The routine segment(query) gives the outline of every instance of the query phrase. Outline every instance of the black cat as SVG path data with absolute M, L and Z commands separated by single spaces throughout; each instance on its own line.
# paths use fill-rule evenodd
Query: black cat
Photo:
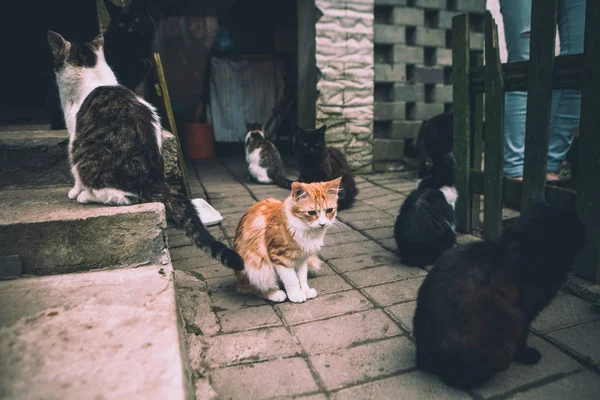
M 325 136 L 326 126 L 325 125 L 315 130 L 306 130 L 299 127 L 295 138 L 295 149 L 298 163 L 299 175 L 298 181 L 308 183 L 329 181 L 342 176 L 341 188 L 338 201 L 338 208 L 341 210 L 349 208 L 353 205 L 358 192 L 352 172 L 342 152 L 335 148 L 326 146 Z
M 441 162 L 436 163 L 429 172 L 430 174 L 419 181 L 417 189 L 410 193 L 401 206 L 394 228 L 394 235 L 399 255 L 404 265 L 412 266 L 423 266 L 433 264 L 444 252 L 452 247 L 456 243 L 454 206 L 457 198 L 456 189 L 452 186 L 453 168 L 453 160 L 449 153 Z
M 550 302 L 564 282 L 576 255 L 585 245 L 584 227 L 579 221 L 575 212 L 549 207 L 539 192 L 534 197 L 528 209 L 522 213 L 519 223 L 507 229 L 500 243 L 480 242 L 455 247 L 443 254 L 419 288 L 416 311 L 413 322 L 417 348 L 417 365 L 420 369 L 439 375 L 446 384 L 464 389 L 476 387 L 492 377 L 496 373 L 507 369 L 513 360 L 523 364 L 536 364 L 541 357 L 540 353 L 526 344 L 531 322 Z
M 105 45 L 104 50 L 107 63 L 112 69 L 121 85 L 133 90 L 146 79 L 152 69 L 153 63 L 153 44 L 155 32 L 154 22 L 145 7 L 144 0 L 133 0 L 129 6 L 119 7 L 109 0 L 105 0 L 106 7 L 111 17 L 111 20 L 104 35 Z

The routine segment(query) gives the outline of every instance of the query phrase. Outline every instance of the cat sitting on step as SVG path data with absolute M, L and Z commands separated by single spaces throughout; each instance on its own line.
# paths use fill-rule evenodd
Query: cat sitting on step
M 531 323 L 555 296 L 565 280 L 576 255 L 585 245 L 584 228 L 574 211 L 553 208 L 547 205 L 542 194 L 538 193 L 527 210 L 522 213 L 518 225 L 508 228 L 499 243 L 479 242 L 454 247 L 441 256 L 420 287 L 413 323 L 417 349 L 416 360 L 419 369 L 439 375 L 446 384 L 464 389 L 474 388 L 489 379 L 495 374 L 508 368 L 513 360 L 526 365 L 536 364 L 541 358 L 540 352 L 528 346 L 527 339 Z
M 454 246 L 456 240 L 454 207 L 457 197 L 456 189 L 452 186 L 453 180 L 453 160 L 451 154 L 447 155 L 432 165 L 432 168 L 427 170 L 427 175 L 420 180 L 416 189 L 406 198 L 401 206 L 394 228 L 394 235 L 399 255 L 404 265 L 412 266 L 423 266 L 432 264 L 447 250 Z
M 103 49 L 103 36 L 99 35 L 91 43 L 74 43 L 67 41 L 57 33 L 49 31 L 48 38 L 54 61 L 54 69 L 69 136 L 69 152 L 71 167 L 75 180 L 75 186 L 68 192 L 68 197 L 81 203 L 101 203 L 111 205 L 127 205 L 145 202 L 157 201 L 165 204 L 167 215 L 177 223 L 197 246 L 228 267 L 237 270 L 243 269 L 243 262 L 239 255 L 214 238 L 203 225 L 190 199 L 170 188 L 165 181 L 163 159 L 161 155 L 162 139 L 162 129 L 156 110 L 143 99 L 127 88 L 118 84 L 114 74 L 105 61 Z
M 295 137 L 295 148 L 298 165 L 300 182 L 315 182 L 328 181 L 336 178 L 341 177 L 341 190 L 339 194 L 338 204 L 340 210 L 350 208 L 353 204 L 358 193 L 354 177 L 345 157 L 341 151 L 333 147 L 326 146 L 325 134 L 327 127 L 324 125 L 319 128 L 314 130 L 306 130 L 298 127 L 297 133 Z
M 266 184 L 273 183 L 285 189 L 291 189 L 292 185 L 292 181 L 286 178 L 284 166 L 279 152 L 273 143 L 264 137 L 264 131 L 263 124 L 253 123 L 246 124 L 248 133 L 245 140 L 245 148 L 246 160 L 248 164 L 248 170 L 251 177 L 258 182 Z

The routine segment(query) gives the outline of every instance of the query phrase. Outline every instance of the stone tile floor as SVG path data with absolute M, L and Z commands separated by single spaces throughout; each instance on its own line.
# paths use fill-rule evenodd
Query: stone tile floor
M 303 304 L 284 303 L 274 304 L 255 297 L 237 294 L 234 289 L 235 275 L 194 247 L 180 230 L 169 229 L 169 242 L 174 266 L 178 299 L 187 331 L 187 343 L 197 399 L 260 399 L 265 398 L 332 399 L 482 399 L 495 398 L 554 399 L 600 399 L 600 311 L 585 301 L 563 292 L 534 323 L 530 343 L 542 351 L 543 359 L 538 365 L 529 367 L 516 364 L 479 389 L 467 393 L 451 389 L 434 377 L 418 371 L 415 366 L 415 348 L 411 333 L 417 291 L 427 270 L 403 266 L 394 252 L 393 227 L 395 216 L 404 198 L 416 186 L 413 173 L 387 173 L 357 177 L 361 192 L 354 208 L 339 213 L 340 228 L 327 234 L 321 256 L 326 264 L 320 273 L 308 282 L 319 292 L 318 297 Z M 285 198 L 288 192 L 275 186 L 253 184 L 246 180 L 246 166 L 243 159 L 223 158 L 217 160 L 196 162 L 188 165 L 193 195 L 206 198 L 224 215 L 223 224 L 209 228 L 218 239 L 231 242 L 239 220 L 247 208 L 256 201 L 266 197 Z M 458 242 L 478 240 L 475 236 L 463 235 Z

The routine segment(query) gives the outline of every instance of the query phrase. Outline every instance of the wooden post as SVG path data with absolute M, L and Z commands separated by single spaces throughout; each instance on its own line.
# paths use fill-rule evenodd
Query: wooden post
M 470 46 L 468 14 L 461 14 L 452 19 L 452 44 L 453 64 L 452 71 L 454 124 L 453 128 L 454 138 L 453 150 L 454 160 L 454 176 L 455 186 L 458 193 L 458 198 L 456 202 L 456 229 L 461 232 L 470 232 L 471 226 L 471 212 L 472 198 L 470 190 L 470 165 L 471 161 L 470 152 L 471 146 L 470 142 L 471 130 L 471 97 L 469 81 L 470 65 Z
M 558 0 L 533 0 L 532 5 L 529 74 L 525 147 L 525 153 L 521 210 L 525 210 L 534 191 L 544 192 L 546 179 L 547 160 L 552 93 L 552 84 L 554 76 L 554 62 L 557 10 Z
M 159 52 L 155 52 L 154 57 L 156 74 L 167 117 L 171 131 L 175 138 L 178 162 L 179 167 L 181 174 L 181 181 L 184 193 L 190 198 L 192 196 L 188 178 L 187 170 L 176 126 L 167 85 Z
M 315 0 L 297 0 L 297 109 L 298 113 L 297 118 L 297 124 L 306 129 L 314 129 L 316 122 L 316 107 L 317 91 L 316 87 L 317 83 L 316 74 L 316 11 Z
M 485 108 L 485 146 L 484 189 L 484 222 L 483 235 L 485 240 L 494 240 L 498 238 L 501 232 L 503 203 L 502 199 L 503 181 L 504 143 L 504 107 L 505 91 L 499 52 L 497 27 L 490 12 L 487 10 L 485 18 L 485 57 L 486 61 L 485 80 L 486 103 Z
M 472 117 L 473 137 L 471 149 L 472 167 L 472 171 L 481 171 L 483 166 L 482 164 L 483 158 L 483 149 L 484 109 L 485 105 L 484 93 L 480 92 L 476 93 L 472 91 L 472 93 L 474 104 L 474 112 Z M 471 224 L 471 231 L 475 230 L 480 226 L 481 198 L 481 194 L 472 194 L 472 201 Z M 475 66 L 483 66 L 483 54 L 480 53 L 475 56 Z
M 597 98 L 600 92 L 600 76 L 597 71 L 600 66 L 600 1 L 587 1 L 586 10 L 585 39 L 583 63 L 588 68 L 584 68 L 583 77 L 584 84 L 581 93 L 581 112 L 579 158 L 579 167 L 577 191 L 577 207 L 580 218 L 585 224 L 587 228 L 588 247 L 584 250 L 578 260 L 575 271 L 578 276 L 596 283 L 600 283 L 600 133 L 600 112 L 598 111 Z

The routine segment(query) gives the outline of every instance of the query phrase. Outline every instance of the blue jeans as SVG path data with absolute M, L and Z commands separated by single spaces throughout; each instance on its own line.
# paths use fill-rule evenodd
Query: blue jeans
M 558 172 L 571 144 L 575 130 L 579 123 L 580 117 L 580 90 L 554 90 L 552 98 L 547 172 Z M 504 174 L 509 177 L 523 177 L 527 92 L 507 92 L 505 96 L 505 134 L 504 157 Z M 504 24 L 506 42 L 507 46 L 508 62 L 528 60 L 530 55 L 530 42 L 531 0 L 499 0 Z M 560 55 L 582 53 L 584 42 L 585 0 L 560 0 L 558 11 L 558 27 L 560 42 Z

